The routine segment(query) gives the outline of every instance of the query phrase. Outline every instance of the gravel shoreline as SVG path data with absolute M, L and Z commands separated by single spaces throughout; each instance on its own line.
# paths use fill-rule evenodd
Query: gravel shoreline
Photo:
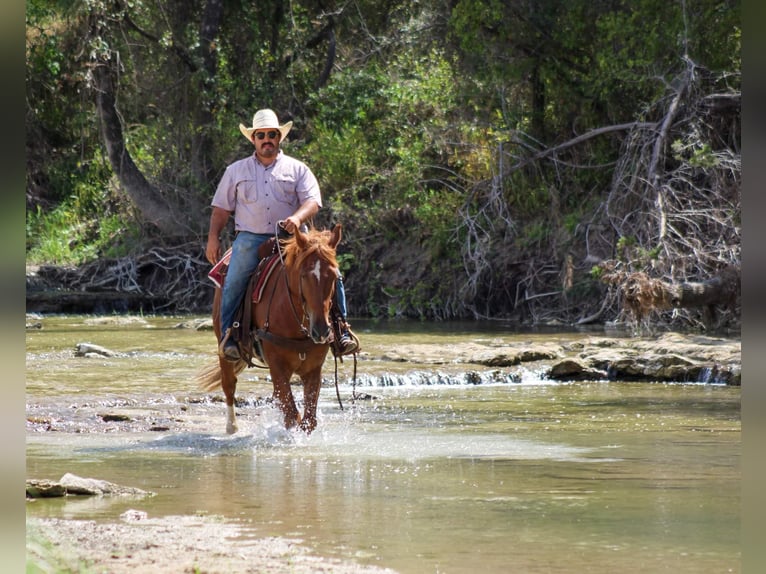
M 123 522 L 98 522 L 91 520 L 76 520 L 27 518 L 27 572 L 52 573 L 66 572 L 124 574 L 186 574 L 279 573 L 308 574 L 330 572 L 337 574 L 395 574 L 393 570 L 315 555 L 297 539 L 277 538 L 254 538 L 243 526 L 215 517 L 185 516 L 151 518 L 139 517 L 125 518 Z

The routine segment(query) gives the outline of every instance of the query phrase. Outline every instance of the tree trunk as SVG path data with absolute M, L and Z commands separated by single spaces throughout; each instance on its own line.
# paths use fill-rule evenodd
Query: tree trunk
M 223 0 L 208 0 L 205 5 L 203 17 L 200 28 L 200 40 L 199 53 L 203 63 L 204 74 L 200 89 L 201 95 L 196 113 L 196 123 L 198 130 L 194 137 L 193 154 L 191 160 L 191 169 L 198 181 L 205 182 L 213 179 L 217 166 L 213 166 L 211 161 L 214 145 L 210 132 L 215 120 L 208 101 L 212 99 L 215 86 L 215 78 L 217 73 L 218 53 L 216 41 L 223 19 Z
M 535 59 L 530 79 L 531 89 L 531 104 L 532 110 L 531 127 L 532 133 L 540 142 L 545 142 L 547 138 L 545 122 L 546 89 L 540 73 L 541 64 L 539 60 Z
M 727 269 L 718 276 L 703 282 L 691 282 L 667 285 L 668 290 L 671 294 L 670 303 L 675 307 L 685 307 L 683 308 L 706 306 L 720 304 L 729 304 L 735 300 L 740 291 L 740 277 L 738 271 L 734 269 Z
M 100 61 L 93 67 L 93 76 L 95 81 L 96 105 L 101 125 L 102 135 L 112 169 L 117 176 L 123 189 L 133 202 L 144 220 L 157 228 L 166 236 L 181 236 L 188 232 L 187 228 L 178 220 L 170 207 L 156 188 L 150 184 L 135 163 L 126 148 L 120 116 L 116 107 L 115 87 L 116 81 L 115 75 L 108 62 Z
M 223 17 L 223 0 L 208 0 L 206 3 L 200 29 L 200 49 L 204 68 L 210 80 L 215 77 L 217 70 L 217 48 L 215 45 L 215 40 L 220 28 Z

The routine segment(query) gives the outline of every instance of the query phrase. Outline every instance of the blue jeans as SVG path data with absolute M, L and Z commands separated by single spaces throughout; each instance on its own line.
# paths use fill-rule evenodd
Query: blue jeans
M 227 329 L 231 327 L 237 310 L 244 297 L 250 277 L 258 265 L 259 261 L 258 252 L 260 245 L 270 238 L 272 234 L 257 234 L 241 231 L 236 236 L 232 246 L 232 252 L 222 291 L 221 314 L 221 337 L 225 336 Z M 345 291 L 340 273 L 336 281 L 336 303 L 344 321 L 347 314 Z
M 258 250 L 261 244 L 270 238 L 272 234 L 256 234 L 242 231 L 237 233 L 232 246 L 232 251 L 222 291 L 221 312 L 221 337 L 225 336 L 227 329 L 231 327 L 237 310 L 244 297 L 250 277 L 259 263 Z
M 347 309 L 345 291 L 342 275 L 339 272 L 336 282 L 335 296 L 337 306 L 343 320 L 345 321 L 347 314 Z

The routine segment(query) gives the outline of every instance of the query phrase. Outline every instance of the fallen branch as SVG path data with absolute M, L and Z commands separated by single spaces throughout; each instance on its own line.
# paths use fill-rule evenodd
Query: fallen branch
M 623 297 L 623 303 L 637 321 L 642 321 L 651 311 L 685 308 L 707 307 L 706 312 L 712 312 L 712 306 L 730 307 L 735 304 L 741 292 L 741 277 L 739 268 L 728 267 L 717 276 L 701 282 L 687 282 L 673 283 L 651 278 L 645 272 L 630 272 L 612 271 L 603 275 L 602 280 L 618 287 Z

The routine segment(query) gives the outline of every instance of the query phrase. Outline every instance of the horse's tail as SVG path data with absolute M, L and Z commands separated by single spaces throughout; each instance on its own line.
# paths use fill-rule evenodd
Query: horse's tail
M 201 368 L 195 377 L 198 387 L 202 390 L 209 392 L 214 391 L 220 387 L 222 383 L 221 371 L 218 359 Z M 233 366 L 234 374 L 237 375 L 244 370 L 247 365 L 244 360 L 238 360 Z
M 220 367 L 217 359 L 215 362 L 211 362 L 201 368 L 195 377 L 195 381 L 200 389 L 206 391 L 213 391 L 221 386 L 222 380 Z

